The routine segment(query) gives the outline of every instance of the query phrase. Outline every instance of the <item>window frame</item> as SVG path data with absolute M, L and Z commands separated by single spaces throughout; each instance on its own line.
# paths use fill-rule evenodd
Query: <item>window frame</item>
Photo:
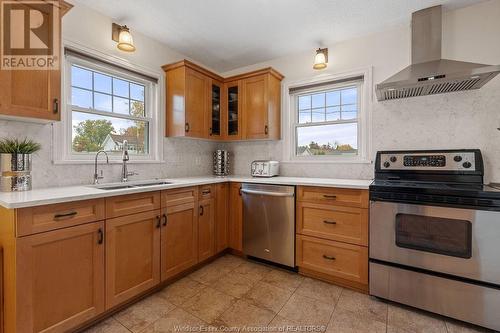
M 371 143 L 370 137 L 371 131 L 371 97 L 372 84 L 371 82 L 372 72 L 371 68 L 367 68 L 339 74 L 326 74 L 291 83 L 286 86 L 283 93 L 285 102 L 284 109 L 289 111 L 287 120 L 284 116 L 285 129 L 284 138 L 285 146 L 283 159 L 285 163 L 371 163 L 370 157 Z M 297 156 L 296 152 L 298 139 L 296 130 L 300 127 L 312 127 L 320 125 L 339 124 L 343 123 L 357 123 L 358 147 L 358 153 L 355 155 L 325 155 Z M 358 110 L 356 119 L 328 121 L 317 123 L 299 123 L 298 96 L 323 92 L 331 90 L 353 87 L 355 85 L 358 89 Z M 290 88 L 299 88 L 318 84 L 321 86 L 289 93 Z M 363 76 L 363 80 L 355 80 L 358 76 Z M 343 81 L 337 83 L 334 81 Z M 351 77 L 353 80 L 349 81 Z
M 84 49 L 72 47 L 71 48 L 88 54 L 99 60 L 93 61 L 68 54 L 64 55 L 62 74 L 62 107 L 61 122 L 55 126 L 53 136 L 53 164 L 71 164 L 94 163 L 95 153 L 75 153 L 72 148 L 72 116 L 74 111 L 120 119 L 144 121 L 149 122 L 148 145 L 148 154 L 140 155 L 131 155 L 130 163 L 163 163 L 163 147 L 161 138 L 162 128 L 162 122 L 161 104 L 159 91 L 163 85 L 162 76 L 139 67 L 126 64 L 121 59 L 111 56 L 106 56 Z M 128 115 L 90 109 L 71 105 L 71 69 L 73 65 L 143 85 L 145 89 L 144 101 L 145 105 L 145 118 Z M 109 163 L 121 163 L 121 154 L 109 154 Z M 147 76 L 157 78 L 158 82 L 154 82 L 135 73 L 143 73 Z M 111 65 L 107 65 L 106 62 L 117 63 L 121 68 Z M 99 59 L 104 59 L 100 63 Z

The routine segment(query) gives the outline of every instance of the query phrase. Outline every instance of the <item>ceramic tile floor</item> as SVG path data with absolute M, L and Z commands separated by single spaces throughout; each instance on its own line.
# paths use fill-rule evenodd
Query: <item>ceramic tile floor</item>
M 226 255 L 160 291 L 84 332 L 87 333 L 107 333 L 214 332 L 236 332 L 247 326 L 247 331 L 261 333 L 264 326 L 268 332 L 301 332 L 312 333 L 316 332 L 337 333 L 372 332 L 377 333 L 457 333 L 490 332 L 477 327 L 473 327 L 442 317 L 381 301 L 363 294 L 268 266 L 252 262 L 230 255 Z M 313 331 L 297 330 L 309 325 L 313 326 Z

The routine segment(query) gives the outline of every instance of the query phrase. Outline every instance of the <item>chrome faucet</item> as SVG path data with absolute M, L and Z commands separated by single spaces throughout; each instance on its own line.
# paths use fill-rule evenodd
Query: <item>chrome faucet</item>
M 109 164 L 109 160 L 108 155 L 104 150 L 101 150 L 97 152 L 95 156 L 94 171 L 94 184 L 99 184 L 99 180 L 105 178 L 103 177 L 102 168 L 99 176 L 98 169 L 98 164 L 97 166 L 98 156 L 102 153 L 104 153 L 106 157 L 106 163 Z
M 127 140 L 123 140 L 122 155 L 122 177 L 121 181 L 123 182 L 127 182 L 129 176 L 138 175 L 138 173 L 134 172 L 129 172 L 127 168 L 127 162 L 129 161 L 128 144 Z

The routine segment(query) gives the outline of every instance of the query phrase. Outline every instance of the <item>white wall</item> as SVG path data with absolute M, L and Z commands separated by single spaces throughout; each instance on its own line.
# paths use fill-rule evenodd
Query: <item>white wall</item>
M 161 65 L 181 60 L 186 57 L 160 43 L 132 30 L 137 52 L 127 54 L 116 49 L 116 43 L 111 40 L 111 29 L 112 19 L 102 15 L 83 5 L 77 3 L 73 8 L 63 19 L 63 40 L 73 42 L 108 55 L 116 56 L 123 60 L 151 71 L 156 71 L 162 76 Z M 52 128 L 51 124 L 45 125 L 21 122 L 0 120 L 0 137 L 16 136 L 21 138 L 27 136 L 41 143 L 43 149 L 34 157 L 33 168 L 33 186 L 37 188 L 77 184 L 88 184 L 92 181 L 93 165 L 52 165 Z M 133 179 L 142 179 L 158 177 L 174 177 L 207 174 L 211 173 L 212 153 L 216 148 L 217 144 L 204 141 L 197 141 L 185 139 L 170 139 L 163 139 L 163 150 L 165 163 L 157 164 L 131 164 L 128 169 L 139 172 L 139 176 L 130 177 Z M 103 166 L 106 182 L 119 180 L 121 165 L 116 165 Z
M 500 181 L 500 133 L 497 129 L 500 124 L 500 77 L 497 77 L 480 90 L 383 102 L 377 102 L 375 96 L 371 104 L 372 120 L 372 159 L 377 150 L 390 149 L 482 148 L 485 159 L 487 180 Z M 284 84 L 327 73 L 339 73 L 360 68 L 372 67 L 374 84 L 382 81 L 410 64 L 410 25 L 329 46 L 330 63 L 327 70 L 319 72 L 312 70 L 313 51 L 282 57 L 229 72 L 223 75 L 232 75 L 259 68 L 272 66 L 286 76 Z M 443 57 L 448 58 L 490 64 L 500 64 L 500 1 L 494 0 L 445 13 L 443 21 Z M 374 165 L 370 164 L 313 164 L 291 162 L 282 164 L 282 175 L 345 178 L 372 178 Z M 282 159 L 284 141 L 272 142 L 231 143 L 226 146 L 232 152 L 234 174 L 249 174 L 249 162 L 255 159 Z M 284 114 L 290 110 L 283 109 Z

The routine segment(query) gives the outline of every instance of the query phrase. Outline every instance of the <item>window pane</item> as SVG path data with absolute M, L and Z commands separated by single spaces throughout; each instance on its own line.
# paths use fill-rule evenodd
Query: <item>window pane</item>
M 130 86 L 130 98 L 136 100 L 144 102 L 144 94 L 145 88 L 143 85 L 139 85 L 131 83 Z
M 79 87 L 87 89 L 92 89 L 92 72 L 76 66 L 72 66 L 71 70 L 71 74 L 72 86 Z
M 324 107 L 325 105 L 325 94 L 323 93 L 319 94 L 312 95 L 312 108 L 317 108 Z
M 114 78 L 113 79 L 113 94 L 119 96 L 127 98 L 129 98 L 129 82 L 122 80 Z
M 92 102 L 92 92 L 90 91 L 77 88 L 72 88 L 72 97 L 71 104 L 77 106 L 84 108 L 91 108 L 93 107 Z
M 357 118 L 357 106 L 356 104 L 353 104 L 349 105 L 343 105 L 342 108 L 342 119 L 353 119 Z
M 123 141 L 127 140 L 129 144 L 129 154 L 143 155 L 148 153 L 148 146 L 149 126 L 148 122 L 142 121 L 135 121 L 78 112 L 73 112 L 72 115 L 72 145 L 73 151 L 77 153 L 96 152 L 102 149 L 112 153 L 120 153 L 123 146 Z
M 305 112 L 300 112 L 299 115 L 299 123 L 307 123 L 311 122 L 311 112 L 309 111 Z
M 296 152 L 297 156 L 322 155 L 356 155 L 358 146 L 357 137 L 357 123 L 350 124 L 344 124 L 322 125 L 297 128 L 297 143 Z
M 129 109 L 129 100 L 124 98 L 117 97 L 113 97 L 113 112 L 122 114 L 126 114 L 128 115 L 130 114 Z
M 311 96 L 309 95 L 307 96 L 299 96 L 299 110 L 311 109 Z
M 317 110 L 312 110 L 312 122 L 324 122 L 325 120 L 325 109 L 315 109 Z
M 338 91 L 333 91 L 326 93 L 326 106 L 336 106 L 340 105 L 340 91 L 336 90 Z
M 110 94 L 111 94 L 111 77 L 109 76 L 98 73 L 94 73 L 94 90 L 105 93 Z
M 345 89 L 341 91 L 341 100 L 342 104 L 356 104 L 357 102 L 357 88 L 352 88 L 348 89 Z
M 338 106 L 334 107 L 328 107 L 326 110 L 326 121 L 331 121 L 340 120 L 340 107 Z
M 95 92 L 97 93 L 94 93 L 94 108 L 97 110 L 101 111 L 112 112 L 112 97 L 109 95 L 99 93 Z
M 143 102 L 135 101 L 132 100 L 131 102 L 130 109 L 130 113 L 132 116 L 141 117 L 145 117 L 145 109 L 144 104 Z

